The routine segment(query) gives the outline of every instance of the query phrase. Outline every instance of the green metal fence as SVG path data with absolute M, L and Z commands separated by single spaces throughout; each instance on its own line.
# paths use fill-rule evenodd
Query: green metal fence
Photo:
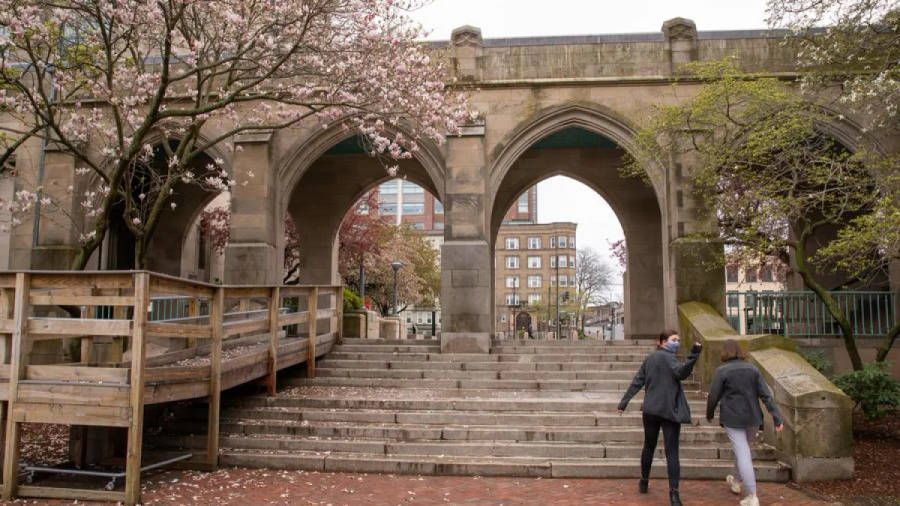
M 837 323 L 814 293 L 810 291 L 729 291 L 725 293 L 727 316 L 733 328 L 741 334 L 753 334 L 770 333 L 796 337 L 815 336 L 837 336 L 842 334 Z M 854 330 L 854 335 L 861 337 L 884 335 L 897 321 L 897 293 L 884 291 L 832 291 L 831 295 L 847 317 Z

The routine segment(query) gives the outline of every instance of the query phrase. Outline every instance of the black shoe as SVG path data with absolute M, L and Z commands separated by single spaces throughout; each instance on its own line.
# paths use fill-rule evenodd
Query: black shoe
M 671 506 L 683 506 L 682 502 L 681 502 L 678 489 L 670 489 L 670 498 Z
M 639 480 L 639 493 L 644 494 L 648 493 L 648 484 L 649 480 L 647 479 L 643 479 L 643 478 Z

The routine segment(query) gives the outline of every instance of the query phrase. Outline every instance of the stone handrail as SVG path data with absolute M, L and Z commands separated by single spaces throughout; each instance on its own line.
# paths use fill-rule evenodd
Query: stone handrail
M 776 402 L 784 417 L 784 430 L 779 433 L 774 432 L 771 416 L 766 415 L 765 440 L 776 448 L 779 459 L 791 465 L 793 480 L 806 481 L 851 478 L 854 470 L 852 424 L 853 401 L 798 354 L 796 345 L 787 337 L 772 335 L 738 335 L 722 317 L 709 305 L 697 302 L 679 304 L 678 311 L 683 341 L 688 348 L 696 341 L 703 342 L 704 350 L 694 370 L 703 387 L 708 387 L 716 368 L 720 363 L 720 354 L 724 340 L 735 339 L 749 360 L 757 366 L 771 388 Z

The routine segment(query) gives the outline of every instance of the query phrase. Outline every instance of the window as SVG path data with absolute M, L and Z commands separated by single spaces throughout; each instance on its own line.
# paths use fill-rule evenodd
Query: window
M 539 294 L 532 293 L 528 294 L 528 304 L 531 305 L 539 304 L 541 300 L 541 295 Z
M 567 276 L 565 275 L 560 275 L 558 278 L 559 286 L 563 287 L 568 285 L 568 281 Z
M 397 203 L 384 203 L 380 205 L 380 213 L 383 215 L 397 215 Z
M 413 183 L 406 181 L 402 183 L 403 194 L 423 194 L 425 189 Z
M 507 277 L 506 278 L 506 287 L 509 288 L 517 288 L 520 286 L 519 283 L 519 277 L 517 276 L 509 276 Z
M 756 269 L 755 268 L 745 269 L 745 281 L 749 283 L 756 282 L 758 281 L 758 273 Z
M 368 203 L 361 201 L 358 206 L 357 209 L 357 213 L 360 215 L 368 215 L 369 213 L 369 207 Z
M 529 209 L 528 198 L 528 191 L 519 197 L 517 207 L 517 211 L 520 213 L 527 213 Z
M 555 255 L 550 257 L 550 267 L 552 268 L 556 268 L 557 264 L 557 258 Z
M 551 287 L 556 286 L 556 276 L 550 276 L 550 285 Z
M 506 249 L 509 250 L 515 250 L 519 249 L 519 241 L 517 237 L 507 237 L 506 240 Z
M 411 227 L 415 230 L 424 230 L 425 228 L 425 223 L 423 222 L 413 222 L 412 224 L 411 222 Z
M 444 230 L 444 222 L 442 221 L 435 221 L 434 224 L 434 229 L 437 230 Z
M 576 257 L 574 256 L 569 256 L 569 267 L 574 268 L 576 267 Z
M 399 185 L 399 180 L 393 180 L 382 184 L 379 189 L 379 193 L 384 194 L 394 194 L 398 193 Z
M 541 244 L 540 237 L 529 237 L 528 240 L 528 249 L 539 249 L 541 248 Z
M 559 248 L 566 248 L 567 246 L 567 237 L 565 236 L 559 236 L 558 239 L 558 244 Z
M 402 206 L 403 214 L 418 215 L 424 214 L 424 203 L 404 203 Z
M 569 247 L 573 249 L 575 249 L 575 236 L 569 236 Z
M 528 276 L 528 287 L 531 288 L 540 288 L 542 284 L 542 277 L 539 275 L 531 275 L 533 276 Z
M 520 303 L 520 299 L 519 294 L 513 294 L 509 293 L 511 294 L 506 294 L 506 304 L 509 305 L 517 305 Z
M 564 268 L 568 266 L 567 260 L 567 256 L 565 255 L 560 255 L 558 261 L 558 265 L 560 268 Z
M 575 287 L 576 285 L 576 278 L 577 277 L 573 276 L 570 279 L 570 285 L 571 287 Z
M 727 306 L 730 308 L 738 308 L 739 306 L 739 295 L 736 293 L 731 293 L 727 294 Z
M 735 266 L 726 266 L 726 282 L 733 283 L 738 283 L 738 268 Z
M 443 204 L 439 201 L 435 200 L 434 203 L 434 213 L 437 214 L 443 214 L 444 212 Z
M 760 275 L 761 281 L 766 282 L 770 282 L 774 281 L 773 275 L 773 271 L 771 266 L 766 265 L 766 266 L 761 267 L 760 271 Z
M 527 258 L 528 264 L 528 268 L 531 269 L 540 269 L 541 267 L 541 257 L 539 256 L 530 256 Z
M 556 238 L 555 236 L 550 238 L 550 247 L 551 249 L 556 248 Z
M 506 268 L 511 269 L 518 269 L 519 267 L 519 257 L 515 256 L 507 256 L 506 259 Z

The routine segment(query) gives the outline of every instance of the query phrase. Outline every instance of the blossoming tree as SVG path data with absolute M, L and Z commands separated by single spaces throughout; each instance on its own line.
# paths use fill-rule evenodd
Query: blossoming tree
M 170 197 L 185 183 L 219 192 L 239 183 L 228 173 L 226 159 L 232 151 L 235 134 L 275 130 L 318 120 L 323 126 L 340 120 L 363 138 L 368 152 L 385 160 L 388 171 L 395 171 L 390 161 L 411 157 L 423 138 L 439 143 L 466 118 L 465 96 L 445 88 L 443 67 L 421 45 L 422 30 L 405 15 L 419 0 L 174 0 L 165 3 L 140 0 L 75 0 L 61 3 L 44 0 L 0 0 L 0 167 L 7 167 L 18 152 L 39 141 L 71 155 L 76 162 L 76 183 L 57 192 L 41 186 L 39 180 L 29 187 L 21 176 L 13 201 L 3 203 L 17 223 L 26 212 L 68 213 L 80 234 L 80 245 L 71 267 L 81 269 L 107 233 L 113 213 L 121 213 L 136 242 L 135 267 L 140 267 L 154 229 L 174 205 Z M 398 134 L 400 123 L 407 135 Z

